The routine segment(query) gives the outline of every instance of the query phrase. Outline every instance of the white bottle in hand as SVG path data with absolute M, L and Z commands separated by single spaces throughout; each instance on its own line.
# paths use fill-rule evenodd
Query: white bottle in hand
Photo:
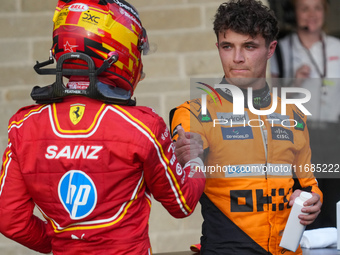
M 301 192 L 300 196 L 295 199 L 294 203 L 292 208 L 285 228 L 283 234 L 280 244 L 280 247 L 284 248 L 291 251 L 295 252 L 299 245 L 302 236 L 306 226 L 301 224 L 298 215 L 303 214 L 307 215 L 307 213 L 300 212 L 303 207 L 304 202 L 311 198 L 312 198 L 312 194 L 307 192 Z

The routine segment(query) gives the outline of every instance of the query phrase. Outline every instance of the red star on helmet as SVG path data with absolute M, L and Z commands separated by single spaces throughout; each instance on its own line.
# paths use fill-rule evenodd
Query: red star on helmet
M 64 43 L 64 49 L 65 51 L 74 52 L 73 48 L 75 48 L 79 46 L 77 45 L 70 45 L 69 41 L 67 41 L 65 45 Z

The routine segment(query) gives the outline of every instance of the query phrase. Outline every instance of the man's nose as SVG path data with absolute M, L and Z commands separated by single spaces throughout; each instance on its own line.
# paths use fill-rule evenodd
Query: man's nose
M 234 60 L 232 60 L 236 63 L 241 63 L 245 61 L 244 54 L 242 50 L 240 49 L 235 49 L 234 54 Z

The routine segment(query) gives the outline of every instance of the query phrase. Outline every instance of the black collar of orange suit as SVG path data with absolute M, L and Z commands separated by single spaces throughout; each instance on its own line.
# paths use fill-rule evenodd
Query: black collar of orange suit
M 271 105 L 271 98 L 270 89 L 267 83 L 266 83 L 265 87 L 260 89 L 256 90 L 253 91 L 253 105 L 255 109 L 265 108 Z M 233 102 L 233 97 L 231 91 L 227 89 L 224 90 L 220 89 L 215 90 L 224 98 L 228 101 Z M 248 108 L 248 94 L 247 89 L 244 89 L 240 88 L 242 91 L 244 95 L 244 102 L 245 108 Z M 228 84 L 224 77 L 220 84 Z

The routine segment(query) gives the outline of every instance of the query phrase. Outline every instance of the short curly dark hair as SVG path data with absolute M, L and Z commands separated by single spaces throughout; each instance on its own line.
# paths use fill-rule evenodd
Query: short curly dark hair
M 273 11 L 259 1 L 255 0 L 231 0 L 228 2 L 226 2 L 220 5 L 215 15 L 214 26 L 214 30 L 218 40 L 219 32 L 223 32 L 229 29 L 235 32 L 240 34 L 249 35 L 254 39 L 258 34 L 262 35 L 265 40 L 267 47 L 272 41 L 276 40 L 279 31 L 278 22 Z

